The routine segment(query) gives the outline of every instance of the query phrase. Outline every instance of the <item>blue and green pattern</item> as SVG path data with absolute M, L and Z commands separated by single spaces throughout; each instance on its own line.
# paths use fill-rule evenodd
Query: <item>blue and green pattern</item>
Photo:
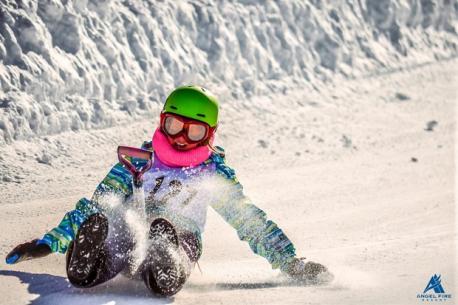
M 213 153 L 208 160 L 201 165 L 206 166 L 213 164 L 217 175 L 230 182 L 228 196 L 222 196 L 221 200 L 210 205 L 237 231 L 240 240 L 247 242 L 253 252 L 267 259 L 274 269 L 283 268 L 295 257 L 295 249 L 292 243 L 280 228 L 272 221 L 267 219 L 266 213 L 257 207 L 244 195 L 242 186 L 237 179 L 235 171 L 226 164 L 223 154 Z M 130 173 L 118 162 L 97 187 L 91 200 L 83 198 L 76 204 L 76 208 L 66 214 L 58 226 L 47 233 L 39 242 L 49 245 L 53 252 L 65 253 L 70 243 L 74 239 L 81 224 L 92 214 L 101 211 L 98 201 L 100 197 L 108 192 L 113 192 L 123 196 L 127 199 L 132 193 L 132 178 Z M 150 142 L 146 142 L 141 146 L 147 149 L 151 147 Z M 142 166 L 141 161 L 132 160 L 137 166 Z M 217 147 L 220 151 L 224 151 L 221 147 Z
M 110 171 L 98 186 L 95 192 L 94 196 L 97 200 L 100 195 L 110 192 L 118 194 L 127 197 L 132 194 L 132 177 L 130 173 L 121 163 L 117 163 Z
M 211 159 L 215 163 L 217 174 L 232 182 L 233 185 L 231 194 L 219 202 L 212 204 L 212 206 L 222 217 L 227 222 L 236 230 L 240 239 L 247 242 L 253 252 L 267 259 L 274 269 L 286 266 L 295 256 L 295 249 L 292 243 L 280 228 L 272 220 L 267 220 L 266 213 L 257 207 L 244 195 L 242 186 L 237 179 L 234 170 L 225 164 L 224 158 L 219 155 L 212 154 Z
M 38 241 L 38 244 L 46 244 L 50 247 L 53 252 L 65 253 L 67 250 L 70 243 L 75 237 L 80 226 L 90 215 L 98 211 L 97 207 L 93 205 L 91 201 L 85 198 L 83 198 L 78 201 L 76 205 L 76 209 L 66 213 L 59 225 L 44 235 L 42 239 Z

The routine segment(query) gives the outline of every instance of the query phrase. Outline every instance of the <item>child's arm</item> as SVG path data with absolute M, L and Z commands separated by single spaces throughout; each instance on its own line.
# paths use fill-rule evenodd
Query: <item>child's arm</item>
M 291 279 L 303 283 L 310 283 L 330 281 L 334 277 L 328 271 L 326 267 L 318 263 L 310 262 L 305 262 L 301 259 L 296 257 L 295 249 L 292 243 L 280 228 L 272 221 L 267 219 L 266 213 L 254 205 L 243 193 L 243 189 L 241 185 L 237 180 L 235 172 L 224 163 L 224 158 L 214 153 L 211 158 L 216 168 L 217 173 L 228 181 L 230 185 L 219 193 L 221 199 L 212 205 L 212 206 L 230 225 L 236 229 L 239 237 L 242 241 L 247 241 L 253 252 L 266 258 L 274 269 L 278 268 Z
M 114 166 L 103 180 L 97 187 L 90 201 L 84 197 L 78 201 L 74 210 L 67 212 L 59 225 L 47 232 L 41 239 L 37 239 L 20 245 L 15 248 L 7 255 L 6 260 L 7 264 L 13 264 L 21 261 L 44 256 L 54 252 L 65 253 L 70 243 L 75 237 L 81 224 L 92 214 L 102 211 L 99 201 L 100 197 L 109 192 L 117 193 L 126 198 L 132 193 L 132 178 L 130 172 L 125 169 L 119 162 Z
M 266 213 L 254 205 L 243 193 L 242 185 L 238 182 L 234 171 L 224 163 L 224 158 L 216 154 L 212 154 L 212 159 L 216 166 L 216 172 L 228 181 L 230 185 L 221 194 L 221 200 L 211 205 L 231 226 L 235 228 L 240 239 L 247 242 L 254 253 L 262 256 L 267 259 L 274 269 L 280 268 L 281 270 L 285 270 L 291 262 L 295 260 L 295 248 L 290 240 L 275 222 L 267 219 Z

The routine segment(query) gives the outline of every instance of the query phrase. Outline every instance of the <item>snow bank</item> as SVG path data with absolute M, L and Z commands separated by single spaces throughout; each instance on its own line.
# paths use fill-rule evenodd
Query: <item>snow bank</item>
M 342 77 L 356 77 L 381 69 L 390 69 L 419 64 L 445 57 L 456 56 L 458 39 L 456 31 L 458 3 L 448 0 L 405 0 L 325 1 L 255 1 L 249 0 L 227 1 L 194 0 L 186 3 L 174 1 L 139 1 L 91 0 L 69 1 L 48 0 L 38 1 L 16 1 L 4 0 L 0 5 L 0 144 L 34 136 L 88 128 L 106 127 L 135 119 L 159 110 L 166 95 L 175 86 L 186 83 L 204 84 L 221 97 L 226 107 L 233 107 L 239 100 L 255 95 L 266 95 L 300 87 L 316 88 L 320 82 Z

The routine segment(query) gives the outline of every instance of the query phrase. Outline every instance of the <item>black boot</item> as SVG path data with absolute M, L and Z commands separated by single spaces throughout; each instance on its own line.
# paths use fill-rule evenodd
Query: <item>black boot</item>
M 108 221 L 106 217 L 101 214 L 93 214 L 84 222 L 79 229 L 75 239 L 71 244 L 67 253 L 67 275 L 70 283 L 77 287 L 90 287 L 99 283 L 99 271 L 106 262 L 107 256 L 104 250 L 104 244 L 108 234 Z
M 184 231 L 179 234 L 179 242 L 181 247 L 184 251 L 189 259 L 191 263 L 196 263 L 199 259 L 202 253 L 202 245 L 200 240 L 196 235 L 196 234 L 189 231 Z
M 182 287 L 186 280 L 186 274 L 178 256 L 178 251 L 179 243 L 178 236 L 172 224 L 164 218 L 157 218 L 152 223 L 150 229 L 150 238 L 152 243 L 148 251 L 143 267 L 142 277 L 147 287 L 156 295 L 164 297 L 168 297 L 177 293 Z

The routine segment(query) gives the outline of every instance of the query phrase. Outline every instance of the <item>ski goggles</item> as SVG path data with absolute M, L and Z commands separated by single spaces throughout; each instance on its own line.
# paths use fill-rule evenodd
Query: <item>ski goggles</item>
M 211 127 L 206 123 L 180 116 L 175 114 L 169 113 L 161 113 L 161 128 L 164 133 L 170 137 L 175 138 L 181 135 L 185 138 L 188 143 L 195 143 L 202 142 L 210 138 L 213 134 L 216 128 L 217 127 Z

